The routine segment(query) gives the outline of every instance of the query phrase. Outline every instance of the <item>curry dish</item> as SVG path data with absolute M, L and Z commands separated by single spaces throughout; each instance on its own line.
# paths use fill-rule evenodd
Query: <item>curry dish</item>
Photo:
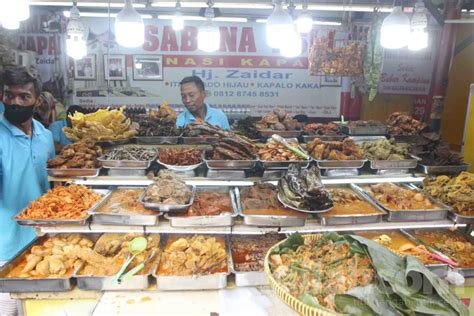
M 228 271 L 227 261 L 226 246 L 224 238 L 220 236 L 197 235 L 191 236 L 181 236 L 171 235 L 167 241 L 163 251 L 158 271 L 159 275 L 181 275 L 179 276 L 206 274 L 210 274 Z
M 193 203 L 187 212 L 181 213 L 181 212 L 174 214 L 168 214 L 171 216 L 217 216 L 223 214 L 232 212 L 232 205 L 230 197 L 228 192 L 197 192 L 195 197 Z
M 156 215 L 156 212 L 149 210 L 145 209 L 143 205 L 139 200 L 140 197 L 145 190 L 141 188 L 118 188 L 117 190 L 113 191 L 107 200 L 96 212 L 103 213 L 126 214 Z
M 322 213 L 319 215 L 326 217 L 345 215 L 357 215 L 380 214 L 384 214 L 380 210 L 376 208 L 368 202 L 363 199 L 350 188 L 327 188 L 330 194 L 334 204 L 333 208 L 330 211 Z
M 391 183 L 377 183 L 364 188 L 366 191 L 380 203 L 387 208 L 395 211 L 408 210 L 414 210 L 435 209 L 440 207 L 435 204 L 425 195 L 415 189 L 407 188 Z
M 400 256 L 410 255 L 414 256 L 425 265 L 432 264 L 443 264 L 439 261 L 432 258 L 426 253 L 430 251 L 423 245 L 419 245 L 410 239 L 398 230 L 385 230 L 383 231 L 373 231 L 357 232 L 357 234 L 368 239 L 372 239 L 378 243 L 383 245 L 391 250 Z
M 416 230 L 409 232 L 423 242 L 431 246 L 440 250 L 444 254 L 448 256 L 458 263 L 461 268 L 474 268 L 474 244 L 468 240 L 463 235 L 458 232 L 453 232 L 446 230 L 434 231 L 428 230 Z

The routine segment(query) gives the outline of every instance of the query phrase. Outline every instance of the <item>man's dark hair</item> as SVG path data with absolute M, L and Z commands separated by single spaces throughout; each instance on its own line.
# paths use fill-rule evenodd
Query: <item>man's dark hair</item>
M 180 83 L 180 85 L 182 85 L 188 83 L 195 83 L 199 90 L 201 91 L 205 90 L 205 88 L 204 83 L 200 77 L 196 76 L 190 76 L 183 78 Z
M 72 115 L 76 112 L 85 113 L 85 109 L 80 106 L 76 105 L 73 105 L 69 106 L 66 112 L 66 114 L 67 116 L 71 114 Z
M 37 97 L 39 96 L 42 90 L 42 83 L 36 70 L 32 68 L 29 70 L 22 66 L 5 66 L 2 76 L 2 91 L 3 89 L 3 85 L 11 86 L 14 85 L 25 85 L 29 83 L 33 83 L 34 89 Z

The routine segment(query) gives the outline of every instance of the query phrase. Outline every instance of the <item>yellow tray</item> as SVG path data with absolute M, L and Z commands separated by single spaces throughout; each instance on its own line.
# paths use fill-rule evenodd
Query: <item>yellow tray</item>
M 272 274 L 270 268 L 270 254 L 274 248 L 278 246 L 286 240 L 284 240 L 274 245 L 274 246 L 269 249 L 265 257 L 264 266 L 264 270 L 268 280 L 271 287 L 274 291 L 284 302 L 301 315 L 306 316 L 325 316 L 342 315 L 335 312 L 330 312 L 326 310 L 309 306 L 290 294 L 281 286 L 277 283 Z M 309 241 L 313 241 L 319 235 L 304 235 L 303 238 Z

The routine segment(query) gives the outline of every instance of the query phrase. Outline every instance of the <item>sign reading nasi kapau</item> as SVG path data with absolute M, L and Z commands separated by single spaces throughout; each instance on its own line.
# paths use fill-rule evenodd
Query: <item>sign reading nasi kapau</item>
M 296 58 L 283 58 L 279 52 L 268 47 L 265 38 L 265 24 L 251 23 L 234 24 L 216 23 L 220 29 L 221 42 L 219 51 L 206 53 L 198 49 L 197 36 L 200 23 L 189 21 L 183 31 L 175 32 L 167 21 L 146 21 L 145 42 L 142 47 L 135 49 L 128 49 L 107 41 L 107 19 L 84 18 L 85 23 L 94 34 L 95 40 L 88 40 L 88 53 L 96 56 L 97 75 L 95 80 L 75 80 L 74 85 L 76 93 L 74 102 L 87 106 L 129 104 L 133 106 L 155 106 L 166 100 L 173 106 L 178 108 L 182 107 L 179 89 L 179 82 L 184 76 L 197 75 L 203 79 L 209 92 L 208 103 L 212 106 L 244 112 L 254 116 L 260 116 L 269 112 L 277 106 L 281 106 L 294 115 L 303 113 L 315 117 L 339 117 L 340 87 L 323 85 L 319 76 L 311 76 L 308 69 L 307 51 L 309 35 L 304 40 L 303 54 Z M 325 35 L 328 30 L 320 29 L 317 34 Z M 108 61 L 110 67 L 103 67 Z M 106 77 L 104 68 L 109 71 Z

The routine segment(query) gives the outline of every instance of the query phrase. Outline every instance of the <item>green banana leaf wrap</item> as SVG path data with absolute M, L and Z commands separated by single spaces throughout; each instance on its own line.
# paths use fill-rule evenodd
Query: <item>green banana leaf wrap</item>
M 383 68 L 383 49 L 380 43 L 380 32 L 382 21 L 377 14 L 373 21 L 369 32 L 368 39 L 368 43 L 365 54 L 364 65 L 364 77 L 366 84 L 368 88 L 369 96 L 369 101 L 372 102 L 377 94 L 378 86 Z

